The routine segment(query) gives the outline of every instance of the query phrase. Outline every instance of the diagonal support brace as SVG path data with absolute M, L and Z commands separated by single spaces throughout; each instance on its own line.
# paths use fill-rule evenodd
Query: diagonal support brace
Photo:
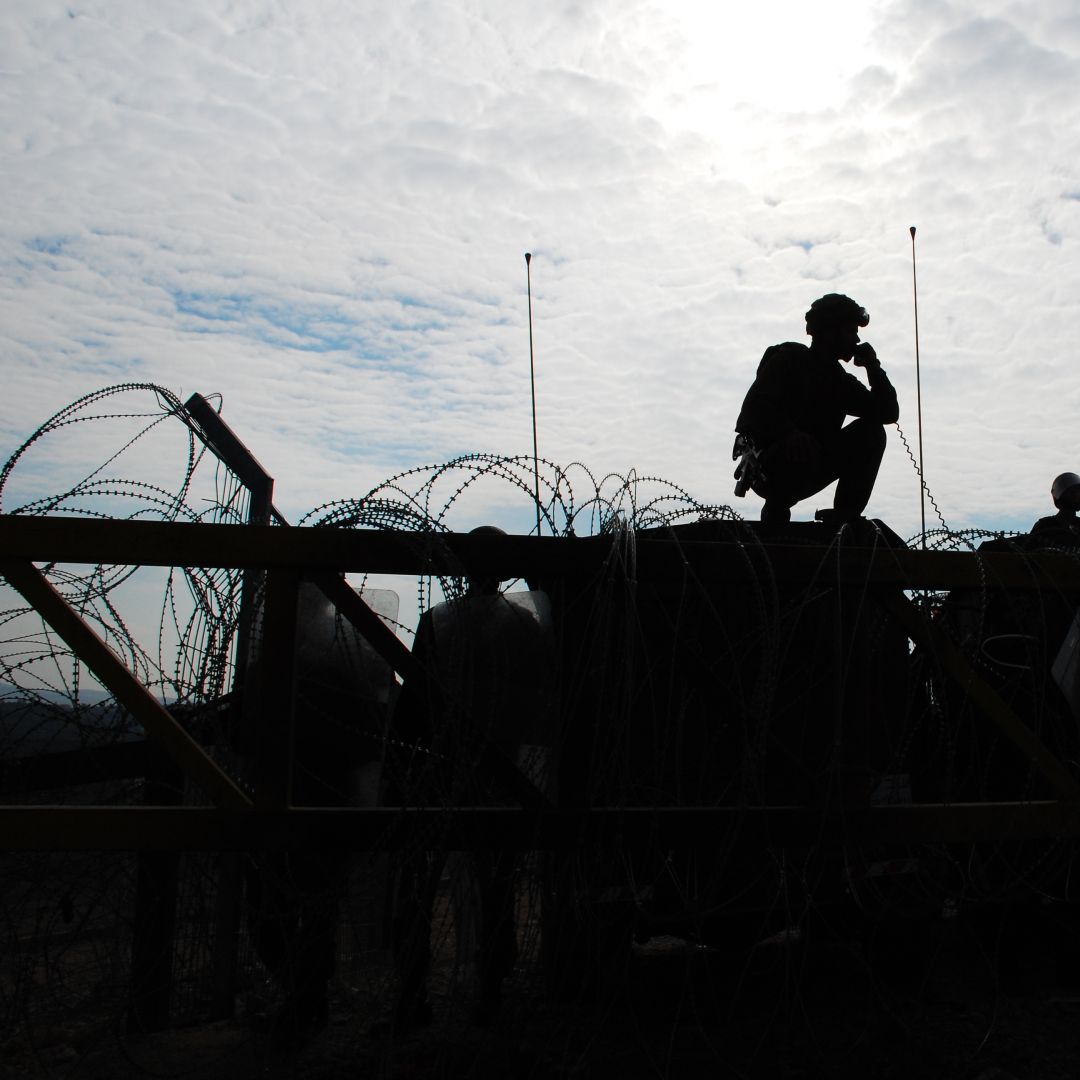
M 206 791 L 217 806 L 232 809 L 250 809 L 252 805 L 247 796 L 175 719 L 138 681 L 99 636 L 71 607 L 39 570 L 30 561 L 4 560 L 0 563 L 0 573 L 52 627 L 102 683 L 144 728 L 149 736 L 160 744 L 183 771 Z
M 985 712 L 1001 731 L 1047 779 L 1062 799 L 1080 803 L 1080 785 L 1057 758 L 1051 753 L 1037 736 L 984 679 L 974 671 L 951 639 L 920 614 L 912 601 L 890 590 L 878 590 L 877 595 L 879 600 L 904 626 L 911 640 L 933 652 L 945 671 L 959 683 L 969 697 Z

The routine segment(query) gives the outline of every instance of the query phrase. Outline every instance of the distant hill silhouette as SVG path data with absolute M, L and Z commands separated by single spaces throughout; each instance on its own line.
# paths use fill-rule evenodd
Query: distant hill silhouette
M 73 750 L 88 746 L 101 747 L 112 743 L 142 738 L 143 732 L 126 711 L 119 709 L 109 695 L 100 691 L 90 691 L 80 695 L 80 706 L 72 709 L 69 699 L 58 693 L 44 693 L 30 697 L 14 697 L 0 698 L 0 756 L 7 758 L 27 757 L 43 753 Z

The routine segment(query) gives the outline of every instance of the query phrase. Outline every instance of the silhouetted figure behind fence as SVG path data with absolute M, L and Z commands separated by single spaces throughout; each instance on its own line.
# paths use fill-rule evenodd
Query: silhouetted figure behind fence
M 867 325 L 870 317 L 854 300 L 840 294 L 828 294 L 815 301 L 806 315 L 806 332 L 813 338 L 809 347 L 790 341 L 766 349 L 736 423 L 735 457 L 742 455 L 735 494 L 743 494 L 748 486 L 765 499 L 761 521 L 773 525 L 789 521 L 792 506 L 838 480 L 833 510 L 820 516 L 838 526 L 861 516 L 869 500 L 885 447 L 884 425 L 895 422 L 899 414 L 896 394 L 871 345 L 859 341 L 859 330 Z M 867 372 L 869 388 L 840 366 L 850 361 Z M 844 427 L 846 416 L 858 418 Z
M 515 799 L 491 761 L 493 755 L 542 790 L 548 785 L 553 657 L 550 604 L 543 591 L 501 593 L 498 579 L 472 576 L 465 597 L 437 605 L 421 617 L 413 648 L 420 676 L 405 681 L 393 715 L 387 754 L 388 802 L 423 806 L 512 805 Z M 475 965 L 476 985 L 473 1021 L 490 1022 L 499 1012 L 502 981 L 511 972 L 516 956 L 515 879 L 521 867 L 513 852 L 478 849 L 452 856 L 430 835 L 424 848 L 403 851 L 396 859 L 392 900 L 392 945 L 402 985 L 394 1023 L 400 1028 L 429 1021 L 432 1014 L 426 987 L 432 956 L 433 910 L 444 874 L 458 897 L 468 894 L 455 912 L 458 952 L 466 940 L 474 954 L 458 958 Z M 495 527 L 482 526 L 473 533 L 503 533 Z
M 1058 540 L 1071 546 L 1080 544 L 1080 522 L 1077 517 L 1077 512 L 1080 508 L 1080 475 L 1068 472 L 1056 476 L 1052 484 L 1051 494 L 1057 513 L 1037 520 L 1030 530 L 1032 534 L 1037 534 L 1048 542 Z

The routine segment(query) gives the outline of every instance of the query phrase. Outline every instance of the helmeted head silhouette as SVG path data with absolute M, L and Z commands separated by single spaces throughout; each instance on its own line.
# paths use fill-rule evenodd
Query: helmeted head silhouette
M 1052 484 L 1051 493 L 1054 504 L 1060 509 L 1076 509 L 1080 504 L 1080 475 L 1070 472 L 1057 475 Z
M 499 591 L 500 579 L 484 575 L 470 575 L 468 582 L 468 594 L 473 595 L 493 595 Z M 506 531 L 494 525 L 481 525 L 470 530 L 469 536 L 507 536 Z
M 846 295 L 834 293 L 829 293 L 814 301 L 805 315 L 807 333 L 811 335 L 838 327 L 853 325 L 863 329 L 869 322 L 869 315 L 863 307 Z

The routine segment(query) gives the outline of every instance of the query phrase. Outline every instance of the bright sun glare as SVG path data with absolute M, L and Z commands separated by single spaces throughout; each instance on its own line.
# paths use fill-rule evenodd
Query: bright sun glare
M 826 108 L 844 101 L 847 80 L 872 61 L 866 54 L 873 8 L 866 0 L 828 0 L 820 6 L 794 0 L 759 0 L 745 4 L 721 4 L 704 0 L 664 0 L 663 13 L 674 22 L 683 43 L 679 60 L 660 77 L 653 100 L 658 118 L 668 126 L 722 135 L 734 111 L 748 105 L 753 112 L 789 113 Z

